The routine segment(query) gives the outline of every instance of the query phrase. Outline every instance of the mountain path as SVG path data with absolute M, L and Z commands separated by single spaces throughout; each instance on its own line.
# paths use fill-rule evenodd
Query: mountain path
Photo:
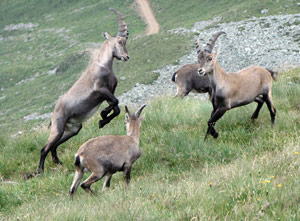
M 135 0 L 135 1 L 139 7 L 138 10 L 138 12 L 143 19 L 147 25 L 146 35 L 150 35 L 154 34 L 159 33 L 160 25 L 157 20 L 151 7 L 150 4 L 149 0 Z

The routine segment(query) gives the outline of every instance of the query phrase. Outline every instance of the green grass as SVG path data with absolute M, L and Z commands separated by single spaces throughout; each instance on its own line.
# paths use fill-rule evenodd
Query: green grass
M 190 0 L 188 3 L 183 0 L 179 0 L 175 3 L 171 0 L 166 0 L 162 1 L 158 0 L 151 1 L 151 7 L 155 10 L 158 21 L 161 25 L 162 30 L 167 30 L 180 27 L 191 28 L 195 22 L 212 19 L 219 16 L 221 18 L 220 22 L 226 22 L 239 21 L 253 17 L 262 17 L 271 15 L 286 14 L 292 14 L 299 13 L 299 6 L 296 6 L 297 2 L 282 0 L 275 1 L 271 0 L 254 0 L 250 1 L 240 0 L 226 0 L 218 1 L 204 0 L 200 1 L 194 0 Z M 269 9 L 265 15 L 260 12 L 264 9 Z
M 167 30 L 179 27 L 190 28 L 195 22 L 221 16 L 221 22 L 237 21 L 254 16 L 264 16 L 278 14 L 299 13 L 295 1 L 237 1 L 188 1 L 151 1 L 152 6 L 162 27 L 162 32 L 152 36 L 142 36 L 145 26 L 135 11 L 133 0 L 123 1 L 75 1 L 1 0 L 0 5 L 0 40 L 0 90 L 0 108 L 0 220 L 126 220 L 135 219 L 152 220 L 206 220 L 223 219 L 234 220 L 273 219 L 299 220 L 299 156 L 300 142 L 299 69 L 289 71 L 281 75 L 273 88 L 274 104 L 278 112 L 274 130 L 270 125 L 270 117 L 265 104 L 257 121 L 252 124 L 249 119 L 255 108 L 255 104 L 229 111 L 217 124 L 216 128 L 220 133 L 220 139 L 203 141 L 206 129 L 206 123 L 211 110 L 211 104 L 191 98 L 180 100 L 163 97 L 151 102 L 145 110 L 146 118 L 142 125 L 141 144 L 143 155 L 133 166 L 131 186 L 125 191 L 123 177 L 117 174 L 113 177 L 111 189 L 102 194 L 100 192 L 102 180 L 92 187 L 97 193 L 97 197 L 89 197 L 79 188 L 72 203 L 67 195 L 73 178 L 73 156 L 81 144 L 91 138 L 105 134 L 125 134 L 123 119 L 124 112 L 103 129 L 98 130 L 98 114 L 85 124 L 79 135 L 62 145 L 58 150 L 63 166 L 55 166 L 50 159 L 46 160 L 44 175 L 26 181 L 22 178 L 36 169 L 41 148 L 46 142 L 49 132 L 46 128 L 47 121 L 36 120 L 25 122 L 23 117 L 34 112 L 41 114 L 53 111 L 56 100 L 71 87 L 88 64 L 88 57 L 83 51 L 104 40 L 101 34 L 104 30 L 113 35 L 117 29 L 116 17 L 108 8 L 113 7 L 122 12 L 129 27 L 130 35 L 127 46 L 131 59 L 124 63 L 115 61 L 114 70 L 118 78 L 124 76 L 126 80 L 120 80 L 116 92 L 117 96 L 130 89 L 137 83 L 150 83 L 158 77 L 153 71 L 176 61 L 194 47 L 191 35 L 171 35 Z M 7 25 L 19 23 L 38 23 L 38 27 L 32 30 L 4 31 Z M 15 137 L 9 135 L 21 129 L 25 134 Z M 47 73 L 57 67 L 61 68 L 57 74 L 51 75 Z M 266 8 L 270 11 L 266 15 L 259 12 Z M 44 125 L 36 131 L 32 127 Z
M 271 129 L 270 116 L 265 104 L 262 109 L 259 118 L 255 123 L 251 123 L 250 117 L 255 108 L 254 104 L 232 110 L 227 113 L 217 122 L 216 129 L 221 133 L 217 140 L 210 138 L 204 142 L 207 121 L 211 110 L 211 104 L 207 101 L 200 101 L 194 98 L 178 99 L 162 97 L 148 104 L 144 111 L 145 119 L 142 125 L 141 142 L 142 156 L 134 165 L 132 171 L 132 181 L 128 190 L 124 189 L 123 177 L 118 174 L 113 175 L 111 189 L 100 194 L 102 180 L 91 187 L 96 191 L 97 197 L 89 197 L 81 188 L 77 191 L 74 200 L 70 201 L 67 193 L 73 178 L 73 156 L 81 144 L 91 138 L 106 134 L 125 134 L 124 112 L 101 131 L 97 128 L 98 116 L 95 116 L 85 124 L 81 133 L 58 148 L 60 158 L 65 164 L 61 166 L 55 166 L 48 157 L 45 165 L 46 169 L 43 175 L 24 181 L 22 175 L 35 170 L 39 159 L 39 151 L 46 141 L 49 131 L 45 128 L 37 132 L 29 132 L 16 139 L 0 138 L 0 143 L 3 147 L 0 151 L 0 176 L 2 180 L 17 182 L 13 184 L 0 183 L 0 218 L 7 219 L 54 220 L 128 220 L 132 219 L 155 220 L 171 220 L 210 219 L 250 220 L 257 219 L 272 220 L 278 218 L 285 220 L 298 220 L 300 215 L 299 204 L 300 135 L 300 110 L 297 96 L 300 92 L 299 81 L 299 68 L 280 74 L 278 81 L 273 84 L 273 95 L 274 105 L 277 109 L 277 116 L 274 128 Z

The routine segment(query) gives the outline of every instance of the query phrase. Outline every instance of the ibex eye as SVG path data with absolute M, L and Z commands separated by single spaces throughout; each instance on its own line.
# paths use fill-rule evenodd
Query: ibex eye
M 122 41 L 118 41 L 118 44 L 122 45 Z
M 208 57 L 207 61 L 211 61 L 213 59 L 210 57 Z

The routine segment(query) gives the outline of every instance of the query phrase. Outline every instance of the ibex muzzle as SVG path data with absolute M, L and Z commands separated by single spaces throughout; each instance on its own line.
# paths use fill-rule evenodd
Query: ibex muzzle
M 82 127 L 82 123 L 91 117 L 96 112 L 103 101 L 107 101 L 109 105 L 101 113 L 102 120 L 99 121 L 99 127 L 102 128 L 121 112 L 118 106 L 118 101 L 114 94 L 117 84 L 117 79 L 114 74 L 112 67 L 114 58 L 118 59 L 126 62 L 129 58 L 126 47 L 126 41 L 128 37 L 128 31 L 127 26 L 121 14 L 116 9 L 111 9 L 117 16 L 119 25 L 118 28 L 118 33 L 116 37 L 112 37 L 107 33 L 103 33 L 106 40 L 100 48 L 96 59 L 91 62 L 88 67 L 82 75 L 69 90 L 60 98 L 56 104 L 51 121 L 51 131 L 46 145 L 41 150 L 40 160 L 37 172 L 38 174 L 44 170 L 44 164 L 47 154 L 51 151 L 53 163 L 60 163 L 56 150 L 58 146 L 79 133 Z

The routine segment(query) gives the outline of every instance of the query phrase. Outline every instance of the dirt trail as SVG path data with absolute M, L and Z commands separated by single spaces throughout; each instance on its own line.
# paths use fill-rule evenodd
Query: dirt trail
M 149 35 L 158 33 L 160 28 L 160 25 L 156 19 L 156 18 L 150 5 L 150 4 L 149 0 L 135 0 L 139 7 L 138 12 L 143 19 L 147 25 L 146 35 Z

